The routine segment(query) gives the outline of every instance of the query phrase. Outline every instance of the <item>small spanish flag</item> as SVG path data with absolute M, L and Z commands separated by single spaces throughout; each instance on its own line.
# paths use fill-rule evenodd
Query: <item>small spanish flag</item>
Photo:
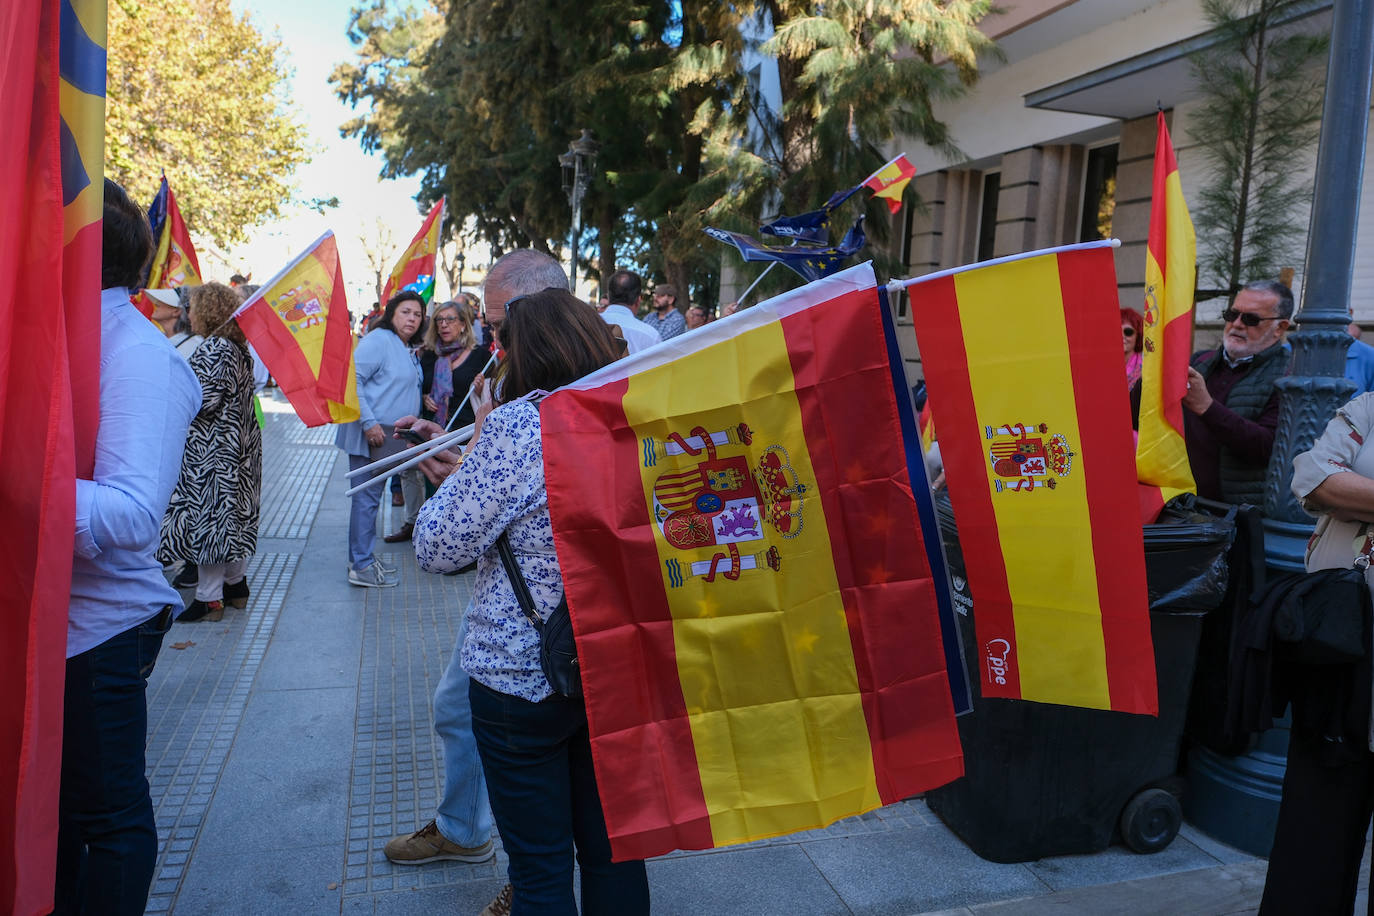
M 262 287 L 235 312 L 236 319 L 306 427 L 355 421 L 359 416 L 353 360 L 353 340 L 336 244 L 332 232 L 327 232 L 306 251 Z
M 544 463 L 556 546 L 581 659 L 592 750 L 602 801 L 613 852 L 617 860 L 661 854 L 675 848 L 711 848 L 818 827 L 949 782 L 964 772 L 937 604 L 935 576 L 919 518 L 904 423 L 891 364 L 880 296 L 870 265 L 859 265 L 705 327 L 681 346 L 655 348 L 620 361 L 548 397 L 541 406 Z
M 1142 531 L 1130 506 L 1136 487 L 1129 403 L 1122 376 L 1116 309 L 1117 287 L 1110 242 L 1089 244 L 921 278 L 908 287 L 930 398 L 940 404 L 941 451 L 976 615 L 983 695 L 1154 715 L 1157 709 L 1154 658 L 1148 612 Z
M 203 281 L 196 254 L 187 229 L 165 175 L 161 179 L 159 190 L 149 210 L 149 219 L 157 244 L 145 286 L 149 288 L 171 288 L 200 285 Z
M 1146 287 L 1144 297 L 1144 337 L 1136 460 L 1142 523 L 1153 523 L 1164 503 L 1182 492 L 1196 492 L 1185 443 L 1182 399 L 1186 393 L 1192 339 L 1196 252 L 1195 233 L 1182 192 L 1178 166 L 1163 112 L 1159 112 L 1146 266 Z
M 381 304 L 385 304 L 395 293 L 411 288 L 420 294 L 426 304 L 430 303 L 435 291 L 436 260 L 446 201 L 442 197 L 433 207 L 407 249 L 403 252 L 388 278 L 383 290 Z
M 904 154 L 899 154 L 859 185 L 874 191 L 874 196 L 885 199 L 891 213 L 899 212 L 902 205 L 902 196 L 907 185 L 916 174 L 917 170 Z

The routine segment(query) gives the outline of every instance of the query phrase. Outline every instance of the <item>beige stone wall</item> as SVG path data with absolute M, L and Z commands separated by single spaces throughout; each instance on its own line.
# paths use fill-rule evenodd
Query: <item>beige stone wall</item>
M 1113 219 L 1113 235 L 1123 243 L 1116 253 L 1116 263 L 1119 298 L 1122 306 L 1141 310 L 1143 291 L 1153 178 L 1154 151 L 1156 140 L 1156 116 L 1151 115 L 1122 123 L 1119 143 L 1115 213 Z M 1172 112 L 1166 114 L 1167 121 Z

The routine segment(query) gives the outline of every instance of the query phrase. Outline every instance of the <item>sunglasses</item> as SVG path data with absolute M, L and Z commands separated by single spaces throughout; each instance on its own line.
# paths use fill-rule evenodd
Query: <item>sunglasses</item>
M 1250 328 L 1257 327 L 1262 321 L 1279 320 L 1284 320 L 1279 316 L 1262 317 L 1251 313 L 1243 313 L 1233 308 L 1228 308 L 1221 313 L 1221 317 L 1224 322 L 1229 323 L 1239 319 L 1244 326 Z
M 1133 338 L 1137 332 L 1133 328 L 1127 327 L 1123 327 L 1122 330 L 1123 337 L 1128 338 Z
M 537 293 L 527 293 L 516 296 L 505 303 L 504 308 L 508 314 L 512 307 L 523 300 L 533 297 Z M 552 290 L 566 291 L 563 287 L 547 287 L 540 293 Z

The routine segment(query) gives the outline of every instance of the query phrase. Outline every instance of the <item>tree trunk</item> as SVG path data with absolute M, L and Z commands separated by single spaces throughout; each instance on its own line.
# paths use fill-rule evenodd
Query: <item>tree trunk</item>
M 598 215 L 598 229 L 600 293 L 603 297 L 606 293 L 606 284 L 609 277 L 616 269 L 616 257 L 615 232 L 618 215 L 614 206 L 608 202 L 600 208 Z
M 664 268 L 667 282 L 676 288 L 677 294 L 675 305 L 679 311 L 684 313 L 690 303 L 690 293 L 689 286 L 691 273 L 687 265 L 679 261 L 665 261 Z

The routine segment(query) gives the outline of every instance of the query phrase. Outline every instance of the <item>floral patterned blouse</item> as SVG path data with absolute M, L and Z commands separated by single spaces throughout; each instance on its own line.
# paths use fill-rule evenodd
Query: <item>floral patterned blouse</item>
M 511 544 L 540 616 L 546 618 L 562 599 L 563 585 L 555 551 L 546 493 L 538 407 L 520 400 L 496 407 L 486 419 L 471 454 L 422 507 L 412 537 L 421 569 L 442 574 L 478 560 L 475 595 L 468 611 L 468 633 L 461 652 L 461 667 L 475 680 L 496 691 L 538 703 L 553 693 L 539 665 L 539 636 L 519 606 L 495 545 L 499 533 L 508 530 Z

